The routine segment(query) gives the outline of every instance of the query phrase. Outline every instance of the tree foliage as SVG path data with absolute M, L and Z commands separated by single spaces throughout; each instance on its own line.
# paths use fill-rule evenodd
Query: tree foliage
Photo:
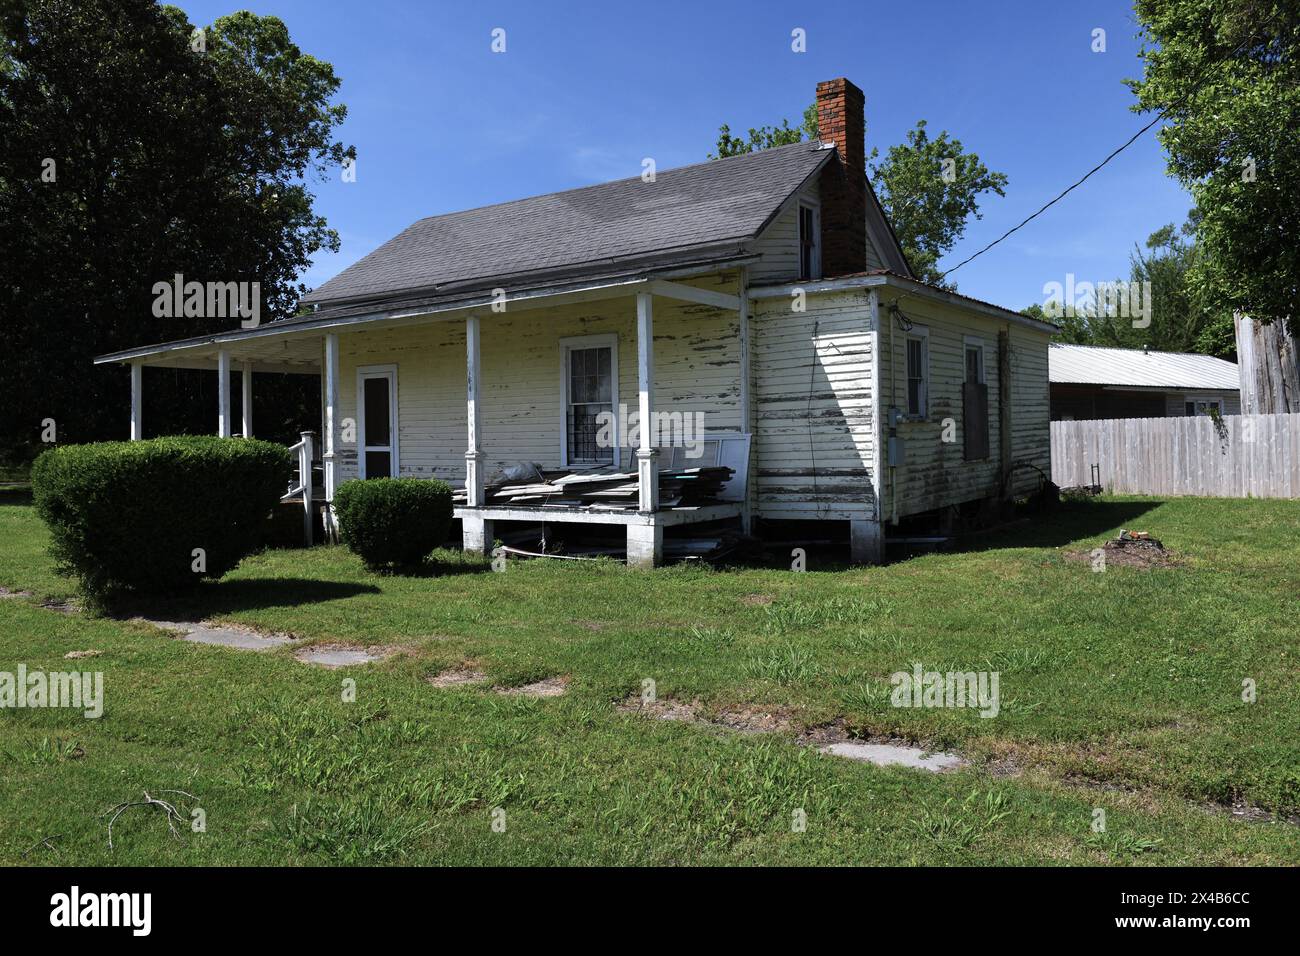
M 818 134 L 817 110 L 815 102 L 805 110 L 802 126 L 790 128 L 788 119 L 783 119 L 780 126 L 765 126 L 749 129 L 747 139 L 732 136 L 729 125 L 721 124 L 714 153 L 709 154 L 708 159 L 717 159 L 800 142 L 806 139 L 816 139 Z
M 916 276 L 924 281 L 952 288 L 956 286 L 945 281 L 936 263 L 961 238 L 971 217 L 980 219 L 979 198 L 988 191 L 1004 197 L 1007 175 L 989 170 L 975 153 L 966 153 L 961 142 L 944 131 L 931 140 L 922 119 L 907 135 L 907 143 L 892 146 L 879 163 L 872 162 L 880 153 L 873 149 L 868 160 L 868 168 L 879 199 Z
M 1168 224 L 1153 232 L 1145 242 L 1145 251 L 1136 247 L 1130 258 L 1129 283 L 1150 283 L 1143 287 L 1143 296 L 1149 295 L 1150 323 L 1134 325 L 1134 315 L 1117 312 L 1110 314 L 1099 309 L 1095 296 L 1076 301 L 1073 313 L 1060 314 L 1067 303 L 1056 303 L 1045 308 L 1036 304 L 1023 311 L 1028 315 L 1061 325 L 1060 341 L 1078 344 L 1177 352 L 1200 352 L 1235 361 L 1235 339 L 1231 313 L 1215 303 L 1191 280 L 1204 254 L 1195 239 L 1199 214 L 1195 209 L 1183 225 Z
M 1168 169 L 1191 193 L 1202 216 L 1196 224 L 1198 256 L 1189 278 L 1198 292 L 1229 312 L 1236 310 L 1263 321 L 1282 319 L 1300 320 L 1300 135 L 1300 7 L 1292 0 L 1138 0 L 1135 9 L 1141 24 L 1143 78 L 1129 82 L 1138 99 L 1136 111 L 1163 111 L 1168 121 L 1159 134 L 1168 155 Z
M 92 356 L 132 346 L 228 329 L 236 323 L 223 318 L 154 318 L 152 285 L 181 273 L 187 280 L 261 282 L 263 321 L 291 313 L 304 288 L 297 279 L 319 249 L 338 249 L 338 236 L 314 210 L 308 183 L 354 154 L 334 138 L 346 110 L 332 101 L 340 84 L 331 66 L 298 49 L 281 20 L 242 12 L 220 18 L 198 35 L 181 10 L 144 0 L 9 0 L 0 16 L 0 246 L 0 313 L 3 317 L 0 401 L 5 406 L 3 446 L 31 446 L 46 418 L 56 419 L 60 440 L 116 437 L 125 429 L 128 381 L 121 369 L 92 367 Z M 213 408 L 195 393 L 215 389 L 198 374 L 149 372 L 146 390 L 154 425 L 183 430 L 196 424 L 184 416 L 201 413 L 204 430 L 212 428 Z M 306 412 L 315 381 L 280 386 Z

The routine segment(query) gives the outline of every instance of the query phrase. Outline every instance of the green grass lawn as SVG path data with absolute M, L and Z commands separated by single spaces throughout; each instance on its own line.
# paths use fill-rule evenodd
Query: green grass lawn
M 1296 864 L 1299 860 L 1300 750 L 1300 501 L 1105 499 L 1069 507 L 1053 518 L 991 540 L 984 550 L 929 556 L 881 568 L 810 570 L 671 568 L 645 574 L 610 563 L 514 562 L 501 574 L 444 554 L 441 575 L 375 576 L 339 547 L 266 552 L 180 602 L 157 601 L 146 609 L 154 618 L 207 617 L 319 641 L 399 649 L 382 663 L 331 672 L 295 662 L 289 649 L 257 653 L 185 644 L 146 624 L 57 613 L 37 604 L 75 591 L 49 568 L 43 528 L 25 503 L 0 504 L 0 584 L 35 596 L 0 600 L 0 669 L 102 670 L 106 712 L 96 721 L 67 710 L 0 710 L 0 864 L 420 863 L 425 864 Z M 853 763 L 798 744 L 801 731 L 833 722 L 851 735 L 891 735 L 967 756 L 969 768 L 942 775 Z M 929 670 L 998 671 L 1002 710 L 990 720 L 973 710 L 892 708 L 888 676 L 916 662 Z M 654 679 L 659 697 L 698 703 L 705 716 L 758 712 L 780 718 L 776 731 L 749 733 L 622 713 L 615 705 Z M 1176 568 L 1093 570 L 1065 553 L 1093 547 L 1122 527 L 1149 529 L 1179 556 Z M 134 808 L 118 819 L 110 852 L 102 812 L 145 791 L 184 790 L 180 810 L 203 809 L 207 831 L 171 837 L 161 812 Z M 489 687 L 433 688 L 425 678 L 466 663 L 504 687 L 562 674 L 570 679 L 567 695 L 543 700 L 496 694 Z M 1093 833 L 1094 809 L 1106 811 L 1106 832 Z M 1235 803 L 1257 809 L 1245 820 L 1224 809 Z M 1258 687 L 1254 704 L 1241 700 L 1245 679 Z M 63 656 L 78 649 L 103 652 L 76 662 Z M 346 679 L 356 681 L 356 702 L 343 700 Z M 797 809 L 807 816 L 803 833 L 791 826 Z

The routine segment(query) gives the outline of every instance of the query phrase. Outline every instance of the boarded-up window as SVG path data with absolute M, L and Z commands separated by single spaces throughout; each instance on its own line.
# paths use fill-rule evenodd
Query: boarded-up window
M 989 458 L 988 385 L 976 382 L 965 382 L 962 387 L 963 403 L 963 424 L 964 458 L 968 460 L 980 460 Z
M 984 351 L 981 344 L 976 343 L 965 346 L 965 368 L 966 376 L 962 391 L 963 401 L 963 451 L 965 460 L 980 460 L 989 458 L 989 433 L 988 388 L 985 382 Z

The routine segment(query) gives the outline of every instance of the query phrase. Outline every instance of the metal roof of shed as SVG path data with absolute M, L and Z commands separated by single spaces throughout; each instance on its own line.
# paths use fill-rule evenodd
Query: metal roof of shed
M 1225 390 L 1238 390 L 1240 386 L 1237 364 L 1204 354 L 1164 352 L 1058 343 L 1053 343 L 1049 350 L 1049 381 L 1054 384 L 1091 384 L 1115 386 Z

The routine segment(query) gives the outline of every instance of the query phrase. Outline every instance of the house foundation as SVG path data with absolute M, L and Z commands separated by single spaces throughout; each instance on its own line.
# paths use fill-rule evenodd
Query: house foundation
M 461 513 L 463 551 L 467 553 L 482 556 L 487 556 L 491 549 L 494 538 L 494 523 L 492 519 Z
M 867 519 L 850 521 L 850 559 L 853 564 L 883 564 L 885 549 L 883 527 L 879 521 Z

